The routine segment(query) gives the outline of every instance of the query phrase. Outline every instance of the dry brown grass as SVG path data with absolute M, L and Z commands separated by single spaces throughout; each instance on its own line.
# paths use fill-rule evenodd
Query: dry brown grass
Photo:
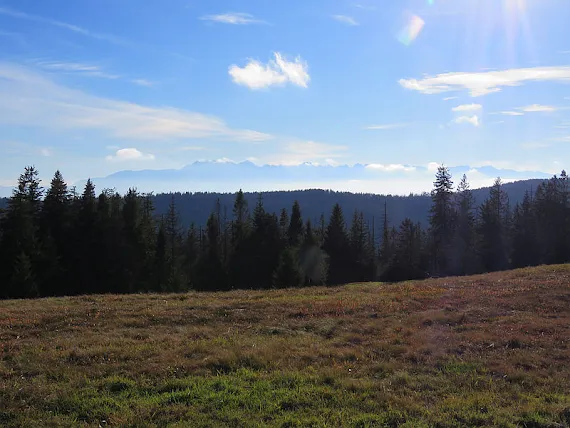
M 450 278 L 398 284 L 354 284 L 345 287 L 171 295 L 85 296 L 81 297 L 0 302 L 0 426 L 74 426 L 79 425 L 168 426 L 400 426 L 498 426 L 561 427 L 570 425 L 570 266 L 553 266 L 461 278 Z

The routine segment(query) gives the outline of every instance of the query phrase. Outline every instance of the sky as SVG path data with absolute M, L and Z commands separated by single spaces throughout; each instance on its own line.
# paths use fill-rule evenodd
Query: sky
M 367 164 L 376 174 L 360 187 L 374 190 L 380 182 L 390 183 L 398 192 L 419 191 L 431 186 L 434 165 L 466 166 L 475 185 L 488 184 L 493 178 L 480 172 L 483 166 L 527 172 L 530 179 L 538 171 L 552 175 L 567 166 L 570 150 L 570 4 L 567 0 L 321 0 L 282 2 L 262 0 L 163 0 L 0 0 L 0 186 L 12 186 L 26 165 L 35 165 L 46 182 L 58 168 L 70 184 L 91 177 L 104 177 L 123 170 L 178 169 L 197 161 L 240 162 L 247 160 L 257 165 L 296 165 L 307 162 L 327 166 Z M 224 187 L 241 187 L 239 176 Z M 311 188 L 315 181 L 298 184 Z

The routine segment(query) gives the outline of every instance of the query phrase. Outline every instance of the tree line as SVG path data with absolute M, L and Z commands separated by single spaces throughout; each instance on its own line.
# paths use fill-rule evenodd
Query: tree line
M 27 166 L 6 208 L 0 212 L 0 298 L 18 298 L 103 293 L 210 291 L 281 288 L 374 281 L 398 281 L 436 276 L 463 275 L 542 264 L 563 263 L 570 260 L 570 228 L 568 178 L 564 171 L 526 194 L 522 202 L 511 207 L 500 178 L 496 180 L 486 200 L 477 207 L 465 174 L 455 188 L 448 168 L 441 166 L 437 171 L 431 196 L 432 204 L 427 227 L 407 219 L 396 225 L 391 224 L 385 204 L 378 223 L 366 221 L 363 213 L 355 209 L 348 223 L 339 203 L 333 206 L 327 222 L 323 213 L 317 223 L 303 219 L 301 207 L 296 201 L 290 210 L 283 208 L 279 215 L 266 211 L 261 194 L 251 209 L 242 191 L 237 192 L 230 211 L 218 202 L 212 211 L 205 226 L 182 228 L 173 195 L 166 215 L 155 216 L 152 196 L 130 189 L 125 195 L 106 189 L 97 194 L 90 179 L 80 193 L 68 187 L 60 171 L 56 172 L 47 189 L 42 188 L 37 168 Z

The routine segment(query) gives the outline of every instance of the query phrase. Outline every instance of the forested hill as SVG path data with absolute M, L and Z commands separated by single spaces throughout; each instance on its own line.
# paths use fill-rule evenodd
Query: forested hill
M 431 206 L 431 198 L 428 194 L 403 196 L 390 196 L 370 194 L 358 194 L 346 192 L 337 192 L 322 190 L 304 190 L 300 191 L 289 191 L 267 192 L 262 193 L 264 207 L 269 212 L 278 214 L 283 207 L 291 207 L 295 200 L 299 202 L 305 219 L 310 219 L 317 225 L 320 217 L 323 213 L 327 222 L 333 205 L 338 203 L 349 218 L 356 209 L 364 213 L 365 219 L 370 223 L 374 217 L 378 228 L 384 211 L 384 203 L 387 202 L 387 208 L 390 224 L 397 225 L 406 218 L 427 225 L 429 210 Z M 220 200 L 220 211 L 222 218 L 226 207 L 228 218 L 231 218 L 235 194 L 207 193 L 175 193 L 174 198 L 181 222 L 184 226 L 188 226 L 193 222 L 197 225 L 205 225 L 209 215 L 216 209 L 217 200 Z M 509 197 L 509 201 L 512 206 L 522 201 L 525 191 L 536 190 L 537 186 L 545 180 L 539 179 L 533 179 L 504 184 L 503 188 Z M 173 194 L 157 194 L 154 202 L 157 215 L 166 214 Z M 489 195 L 489 188 L 472 190 L 477 205 L 481 204 Z M 259 196 L 257 193 L 244 193 L 249 206 L 253 209 Z
M 373 218 L 379 219 L 383 216 L 384 205 L 387 201 L 387 208 L 390 221 L 395 226 L 407 217 L 416 222 L 427 223 L 431 199 L 429 195 L 390 196 L 370 194 L 358 194 L 338 191 L 314 190 L 266 192 L 262 193 L 264 205 L 267 211 L 278 214 L 283 207 L 291 207 L 296 199 L 302 208 L 304 217 L 312 220 L 316 225 L 322 213 L 328 221 L 331 207 L 338 202 L 349 216 L 355 209 L 363 212 L 366 219 L 371 222 Z M 197 225 L 205 225 L 210 214 L 216 207 L 217 201 L 220 200 L 220 211 L 222 216 L 226 207 L 228 218 L 231 217 L 235 194 L 223 193 L 174 193 L 176 207 L 179 212 L 181 224 L 186 227 L 193 223 Z M 510 204 L 514 206 L 517 202 L 521 202 L 525 191 L 535 189 L 544 179 L 533 179 L 504 184 L 503 188 L 509 197 Z M 173 194 L 159 194 L 154 197 L 154 203 L 157 215 L 166 214 Z M 480 204 L 489 196 L 489 188 L 472 190 L 476 203 Z M 260 194 L 254 193 L 244 193 L 250 207 L 254 207 Z M 7 198 L 0 198 L 0 208 L 6 207 Z

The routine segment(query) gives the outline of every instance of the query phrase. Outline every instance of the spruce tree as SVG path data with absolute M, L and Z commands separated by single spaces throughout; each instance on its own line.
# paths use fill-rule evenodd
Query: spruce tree
M 475 249 L 476 237 L 475 222 L 476 224 L 475 211 L 475 201 L 466 176 L 464 174 L 457 189 L 455 197 L 456 225 L 454 231 L 454 237 L 450 259 L 450 273 L 457 275 L 472 274 L 478 270 L 478 266 L 477 255 Z
M 509 265 L 508 256 L 507 240 L 508 228 L 507 222 L 508 216 L 508 201 L 507 196 L 502 187 L 502 181 L 498 177 L 490 190 L 488 199 L 482 205 L 479 210 L 479 222 L 478 226 L 479 240 L 478 248 L 480 260 L 484 270 L 488 272 L 506 269 Z
M 329 258 L 329 262 L 328 283 L 333 285 L 347 283 L 350 277 L 350 247 L 346 229 L 346 224 L 341 206 L 338 203 L 334 205 L 326 231 L 325 238 L 323 245 L 323 249 L 327 254 Z
M 41 246 L 39 232 L 41 201 L 43 190 L 40 185 L 39 175 L 35 166 L 25 167 L 24 173 L 20 175 L 17 186 L 8 202 L 8 206 L 1 224 L 3 230 L 0 251 L 0 282 L 7 284 L 3 295 L 17 298 L 38 296 L 40 292 L 39 285 L 40 274 L 38 270 L 41 252 Z
M 453 184 L 451 175 L 449 169 L 444 166 L 440 166 L 437 171 L 433 189 L 431 194 L 432 202 L 432 206 L 430 210 L 430 234 L 432 249 L 432 268 L 434 273 L 438 275 L 444 275 L 450 273 L 451 266 L 450 265 L 451 245 L 454 233 L 455 214 L 453 204 Z
M 66 184 L 60 171 L 56 171 L 44 199 L 40 217 L 40 227 L 39 232 L 42 243 L 42 251 L 40 257 L 39 268 L 41 272 L 40 289 L 41 295 L 48 296 L 65 295 L 71 291 L 70 285 L 73 279 L 69 277 L 69 261 L 71 257 L 72 245 L 69 238 L 72 231 L 71 226 L 71 197 Z
M 295 201 L 292 207 L 290 222 L 287 233 L 289 246 L 294 248 L 299 246 L 302 240 L 303 236 L 303 222 L 301 213 L 301 209 L 298 201 Z

